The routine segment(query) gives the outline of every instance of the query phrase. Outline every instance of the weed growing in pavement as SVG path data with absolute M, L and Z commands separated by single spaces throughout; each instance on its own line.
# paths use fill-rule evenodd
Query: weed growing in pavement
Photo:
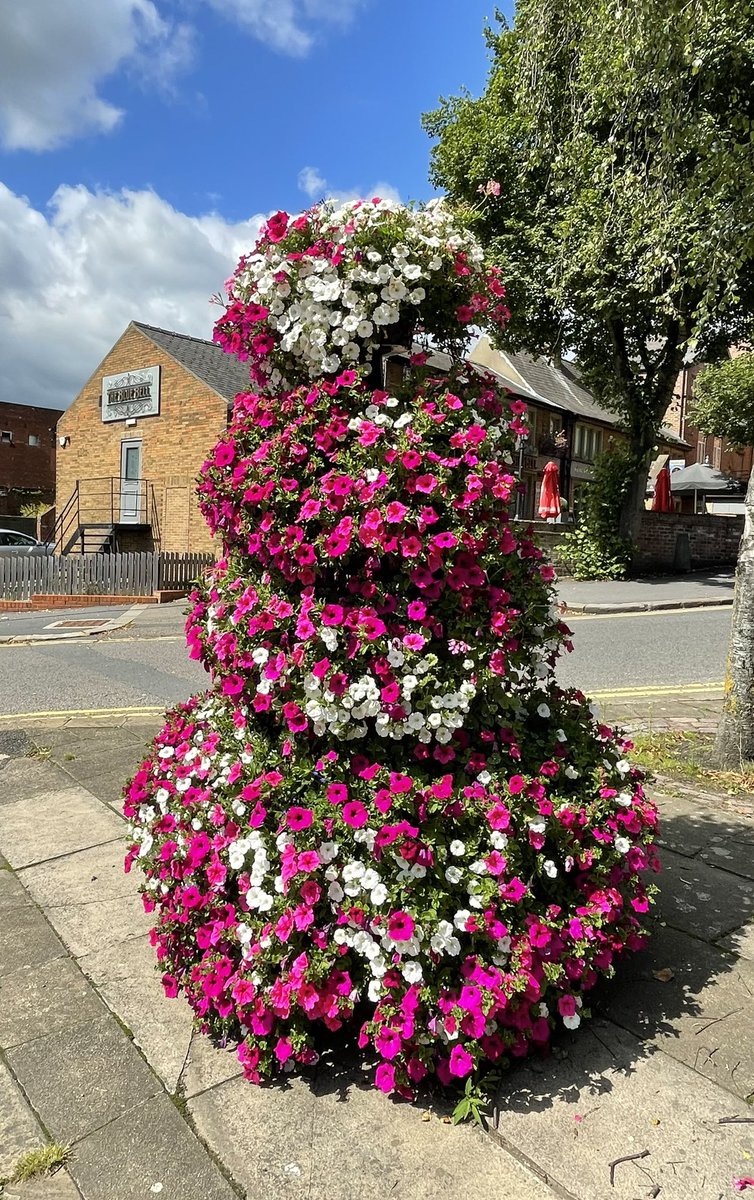
M 9 1176 L 1 1180 L 0 1183 L 16 1183 L 54 1174 L 66 1164 L 71 1154 L 71 1147 L 57 1143 L 51 1143 L 26 1153 L 18 1159 Z

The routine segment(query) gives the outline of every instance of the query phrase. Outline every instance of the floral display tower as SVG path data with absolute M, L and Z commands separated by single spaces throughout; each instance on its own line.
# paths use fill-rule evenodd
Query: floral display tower
M 558 1026 L 574 1029 L 587 1011 L 589 991 L 624 951 L 639 948 L 649 901 L 642 873 L 655 866 L 656 813 L 620 738 L 597 720 L 582 694 L 558 687 L 553 669 L 569 634 L 553 609 L 552 570 L 526 530 L 510 522 L 515 503 L 513 442 L 524 430 L 525 406 L 461 358 L 469 327 L 502 326 L 507 315 L 500 278 L 485 266 L 479 246 L 439 201 L 415 210 L 377 201 L 318 206 L 294 219 L 279 212 L 234 275 L 215 338 L 250 366 L 250 390 L 236 399 L 232 422 L 205 465 L 199 488 L 203 514 L 222 545 L 222 558 L 193 597 L 187 627 L 190 650 L 212 675 L 210 691 L 173 710 L 126 794 L 131 842 L 126 865 L 138 862 L 166 992 L 186 996 L 202 1031 L 237 1048 L 246 1076 L 253 1081 L 314 1063 L 330 1032 L 356 1020 L 361 1048 L 375 1062 L 377 1087 L 409 1097 L 425 1076 L 461 1082 L 546 1044 Z

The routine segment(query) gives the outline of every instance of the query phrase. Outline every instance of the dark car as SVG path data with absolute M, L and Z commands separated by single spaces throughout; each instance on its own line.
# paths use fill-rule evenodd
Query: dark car
M 54 553 L 54 545 L 42 542 L 31 536 L 17 531 L 0 529 L 0 554 L 19 554 L 46 555 Z

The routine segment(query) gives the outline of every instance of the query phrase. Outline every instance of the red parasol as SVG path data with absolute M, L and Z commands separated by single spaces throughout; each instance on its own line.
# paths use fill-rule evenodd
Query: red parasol
M 670 512 L 674 511 L 674 507 L 671 494 L 671 483 L 669 465 L 665 464 L 659 472 L 656 478 L 653 502 L 651 507 L 653 511 L 664 512 Z
M 545 465 L 541 489 L 538 513 L 541 519 L 560 517 L 561 509 L 559 489 L 559 464 L 551 460 Z

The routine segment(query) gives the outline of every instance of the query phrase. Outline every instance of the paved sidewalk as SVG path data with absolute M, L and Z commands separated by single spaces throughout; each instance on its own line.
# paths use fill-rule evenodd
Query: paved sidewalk
M 36 611 L 8 612 L 0 613 L 0 643 L 17 643 L 67 640 L 111 632 L 129 625 L 150 605 L 137 603 L 126 605 L 60 608 Z
M 552 1200 L 553 1192 L 538 1177 L 477 1130 L 445 1124 L 446 1112 L 390 1103 L 366 1080 L 357 1056 L 345 1044 L 322 1062 L 312 1080 L 294 1079 L 289 1085 L 258 1088 L 244 1082 L 234 1053 L 214 1048 L 193 1030 L 188 1007 L 164 996 L 137 891 L 138 874 L 123 874 L 124 832 L 114 775 L 124 778 L 137 766 L 146 736 L 157 726 L 132 720 L 106 723 L 80 720 L 33 731 L 34 742 L 50 751 L 49 757 L 20 757 L 33 747 L 28 733 L 3 732 L 0 749 L 10 756 L 0 763 L 0 886 L 3 933 L 0 952 L 0 1177 L 27 1150 L 43 1144 L 47 1136 L 74 1147 L 68 1168 L 49 1181 L 24 1187 L 8 1185 L 3 1195 L 46 1200 L 135 1200 L 159 1194 L 162 1200 L 280 1200 L 281 1195 L 296 1200 L 435 1200 L 442 1195 L 464 1200 Z
M 285 1195 L 297 1200 L 439 1200 L 553 1200 L 719 1200 L 733 1195 L 732 1179 L 754 1174 L 754 1034 L 754 802 L 716 798 L 677 786 L 658 797 L 664 821 L 661 897 L 651 948 L 622 967 L 618 981 L 602 989 L 595 1019 L 561 1041 L 549 1059 L 532 1061 L 505 1076 L 490 1135 L 445 1124 L 440 1110 L 389 1102 L 370 1086 L 346 1044 L 321 1064 L 313 1080 L 257 1089 L 241 1080 L 234 1054 L 215 1049 L 192 1029 L 187 1007 L 164 998 L 133 876 L 122 874 L 123 823 L 118 811 L 117 780 L 133 770 L 156 721 L 81 720 L 2 734 L 0 772 L 0 903 L 3 930 L 0 964 L 0 1176 L 24 1151 L 52 1138 L 74 1145 L 69 1168 L 43 1184 L 8 1185 L 4 1195 L 46 1200 L 130 1200 L 160 1194 L 164 1200 L 276 1200 Z M 28 757 L 35 744 L 50 753 Z
M 567 607 L 567 613 L 599 613 L 645 611 L 732 604 L 735 575 L 733 569 L 710 573 L 697 572 L 678 576 L 651 576 L 633 580 L 580 582 L 572 579 L 560 579 L 557 584 L 557 596 Z

